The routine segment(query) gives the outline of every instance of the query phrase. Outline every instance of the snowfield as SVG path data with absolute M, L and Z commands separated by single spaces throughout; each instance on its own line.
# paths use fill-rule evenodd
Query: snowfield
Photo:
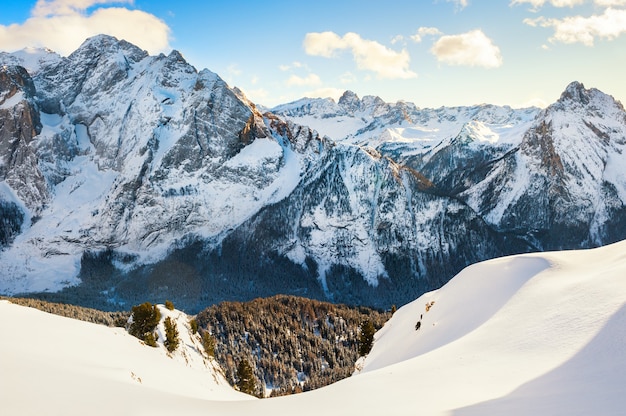
M 0 399 L 3 414 L 18 415 L 52 414 L 75 415 L 207 414 L 216 415 L 272 414 L 277 415 L 519 415 L 623 415 L 626 403 L 626 241 L 598 249 L 521 255 L 492 260 L 468 267 L 440 289 L 426 294 L 400 309 L 377 335 L 371 353 L 358 363 L 360 368 L 353 377 L 313 392 L 273 399 L 253 400 L 230 389 L 213 371 L 181 358 L 180 352 L 169 358 L 163 349 L 146 347 L 121 329 L 113 329 L 54 316 L 0 301 Z M 186 321 L 179 317 L 179 326 Z

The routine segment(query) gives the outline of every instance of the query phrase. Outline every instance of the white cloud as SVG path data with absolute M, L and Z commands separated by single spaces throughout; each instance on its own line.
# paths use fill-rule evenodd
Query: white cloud
M 38 0 L 31 13 L 33 16 L 42 17 L 74 14 L 77 10 L 85 10 L 90 7 L 100 4 L 112 3 L 112 0 Z M 120 0 L 115 3 L 127 3 L 132 4 L 134 0 Z
M 404 36 L 402 35 L 395 35 L 391 40 L 391 44 L 394 45 L 399 42 L 405 41 L 404 40 Z
M 519 106 L 515 106 L 513 107 L 521 108 L 534 107 L 545 108 L 550 104 L 545 101 L 545 100 L 541 98 L 536 97 L 528 100 L 524 102 L 520 105 Z
M 314 32 L 312 33 L 307 33 L 304 40 L 303 44 L 306 54 L 314 56 L 320 56 L 328 58 L 332 58 L 337 50 L 350 48 L 342 38 L 334 32 Z
M 502 59 L 499 48 L 480 30 L 474 30 L 463 34 L 443 36 L 437 40 L 430 51 L 437 57 L 438 61 L 449 65 L 468 66 L 478 66 L 488 68 L 495 68 L 502 65 Z
M 305 96 L 312 98 L 326 98 L 330 97 L 337 101 L 346 90 L 336 88 L 328 87 L 324 88 L 320 88 L 315 90 L 305 92 Z
M 318 75 L 311 73 L 305 77 L 301 77 L 296 75 L 291 75 L 286 82 L 286 86 L 313 86 L 322 84 L 320 77 Z
M 543 17 L 539 17 L 534 19 L 525 19 L 524 22 L 531 26 L 552 27 L 554 30 L 554 34 L 549 40 L 553 43 L 558 42 L 570 44 L 573 43 L 581 43 L 588 46 L 593 46 L 596 37 L 609 40 L 613 40 L 622 34 L 626 32 L 626 10 L 609 8 L 604 11 L 602 15 L 594 15 L 589 17 L 577 16 L 568 17 L 561 19 L 552 19 Z
M 357 79 L 355 75 L 350 72 L 347 72 L 340 76 L 340 82 L 343 84 L 347 84 L 352 83 L 357 81 Z
M 610 7 L 615 6 L 619 7 L 622 6 L 626 6 L 626 0 L 595 0 L 595 4 L 599 6 L 606 7 Z
M 170 28 L 164 22 L 155 16 L 146 12 L 119 7 L 99 7 L 88 14 L 87 9 L 93 6 L 124 3 L 132 3 L 132 0 L 113 1 L 109 0 L 39 0 L 31 12 L 31 16 L 25 22 L 6 26 L 0 24 L 0 49 L 9 51 L 16 50 L 29 46 L 47 47 L 63 55 L 67 55 L 75 50 L 86 38 L 101 33 L 111 35 L 135 44 L 152 54 L 169 51 Z
M 454 3 L 458 9 L 462 9 L 468 6 L 469 2 L 468 0 L 447 0 L 445 1 Z
M 302 63 L 298 61 L 295 61 L 290 64 L 279 65 L 279 69 L 282 71 L 287 71 L 291 69 L 297 68 L 301 68 L 306 67 L 305 64 Z
M 510 4 L 512 6 L 519 4 L 528 4 L 532 6 L 531 9 L 533 11 L 537 11 L 546 4 L 550 4 L 554 7 L 568 7 L 572 8 L 576 6 L 581 5 L 587 2 L 589 0 L 512 0 Z M 593 3 L 601 7 L 626 6 L 626 0 L 594 0 Z
M 232 63 L 234 64 L 230 64 L 227 68 L 227 73 L 232 76 L 238 76 L 242 74 L 242 71 L 236 63 Z
M 306 54 L 331 58 L 335 56 L 338 51 L 349 50 L 352 54 L 358 68 L 375 72 L 379 78 L 396 79 L 404 79 L 413 78 L 418 75 L 409 69 L 410 57 L 406 50 L 396 52 L 375 41 L 363 39 L 358 34 L 350 32 L 341 37 L 333 32 L 322 32 L 318 33 L 308 33 L 305 37 L 303 44 Z
M 420 43 L 423 39 L 423 37 L 428 35 L 431 36 L 441 35 L 442 33 L 438 28 L 432 27 L 419 27 L 415 35 L 411 36 L 411 39 L 415 42 Z
M 245 96 L 253 102 L 257 104 L 265 104 L 266 102 L 270 97 L 270 95 L 268 91 L 262 88 L 258 88 L 260 89 L 253 89 L 245 90 L 244 92 Z
M 531 5 L 531 10 L 536 11 L 538 10 L 547 3 L 552 5 L 554 7 L 573 7 L 584 3 L 587 0 L 512 0 L 510 4 L 512 6 L 519 4 L 527 4 Z

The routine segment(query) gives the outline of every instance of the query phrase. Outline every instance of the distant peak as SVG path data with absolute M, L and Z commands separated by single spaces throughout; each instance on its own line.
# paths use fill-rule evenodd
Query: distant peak
M 569 84 L 561 95 L 559 101 L 565 101 L 569 100 L 586 104 L 589 102 L 589 90 L 585 89 L 584 85 L 578 81 L 574 81 Z
M 352 102 L 359 99 L 358 95 L 352 91 L 348 90 L 346 90 L 342 95 L 339 100 L 340 105 L 342 101 L 345 102 Z
M 186 61 L 182 55 L 178 50 L 172 50 L 168 56 L 169 59 L 182 62 L 186 62 Z
M 360 108 L 361 102 L 357 94 L 351 91 L 347 90 L 343 94 L 338 101 L 338 105 L 348 111 L 352 112 L 356 111 Z
M 100 34 L 87 38 L 78 49 L 73 52 L 70 56 L 74 55 L 80 58 L 81 57 L 97 56 L 103 53 L 108 53 L 122 51 L 124 55 L 131 58 L 131 60 L 138 61 L 148 56 L 148 53 L 135 45 L 125 40 L 120 40 L 113 36 L 104 34 Z
M 82 48 L 86 46 L 97 45 L 104 45 L 108 46 L 119 43 L 119 41 L 116 37 L 109 35 L 104 34 L 100 34 L 87 38 L 79 48 Z

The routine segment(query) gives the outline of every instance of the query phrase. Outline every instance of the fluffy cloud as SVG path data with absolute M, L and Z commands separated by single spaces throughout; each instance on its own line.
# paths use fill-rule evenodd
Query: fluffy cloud
M 132 10 L 121 7 L 101 7 L 88 14 L 87 9 L 93 6 L 115 3 L 132 3 L 132 0 L 113 1 L 109 0 L 39 0 L 33 9 L 29 18 L 22 24 L 0 25 L 0 49 L 9 51 L 31 46 L 47 47 L 63 55 L 71 53 L 88 37 L 101 33 L 108 34 L 135 44 L 152 54 L 169 51 L 169 43 L 170 29 L 163 21 L 151 14 L 138 10 Z
M 100 4 L 112 3 L 112 0 L 38 0 L 32 11 L 32 16 L 44 17 L 48 16 L 73 14 L 77 10 L 85 10 L 90 7 Z M 134 0 L 120 0 L 115 3 L 127 3 L 132 4 Z
M 536 11 L 546 4 L 550 4 L 554 7 L 572 7 L 586 3 L 589 0 L 512 0 L 510 4 L 511 6 L 519 4 L 529 4 L 532 6 L 531 10 Z M 593 3 L 598 6 L 603 7 L 626 6 L 626 0 L 594 0 Z
M 423 39 L 423 37 L 428 35 L 432 36 L 441 35 L 442 33 L 438 28 L 432 27 L 420 27 L 415 35 L 411 36 L 411 39 L 415 42 L 420 43 Z
M 447 0 L 445 1 L 455 3 L 456 7 L 460 9 L 462 9 L 468 6 L 469 1 L 467 0 Z
M 330 97 L 337 101 L 345 91 L 345 90 L 337 88 L 329 87 L 320 88 L 312 91 L 307 91 L 305 94 L 306 97 L 317 98 L 326 98 Z
M 266 102 L 271 96 L 268 91 L 262 88 L 258 88 L 260 89 L 249 89 L 244 91 L 245 96 L 253 102 L 258 104 L 261 103 L 266 103 Z
M 357 79 L 355 75 L 350 72 L 346 72 L 340 76 L 340 81 L 343 84 L 349 84 L 357 81 Z
M 600 15 L 594 15 L 589 17 L 577 16 L 568 17 L 561 19 L 551 19 L 543 17 L 532 19 L 524 19 L 525 23 L 532 26 L 551 27 L 554 29 L 554 34 L 550 39 L 551 42 L 572 43 L 582 43 L 588 46 L 592 46 L 596 37 L 604 39 L 611 40 L 626 32 L 626 10 L 608 8 Z
M 543 6 L 547 3 L 555 7 L 573 7 L 582 4 L 587 0 L 514 0 L 509 4 L 513 5 L 522 4 L 529 4 L 532 6 L 532 10 L 537 10 Z
M 305 37 L 303 44 L 306 54 L 331 58 L 335 56 L 338 51 L 349 50 L 352 54 L 358 68 L 375 72 L 380 78 L 393 79 L 404 79 L 413 78 L 418 75 L 409 69 L 410 58 L 406 49 L 398 52 L 388 48 L 378 42 L 364 39 L 355 33 L 348 33 L 341 37 L 333 32 L 323 32 L 319 33 L 308 33 Z
M 622 6 L 626 6 L 626 0 L 595 0 L 596 5 L 606 7 L 618 6 L 616 7 Z
M 287 71 L 296 68 L 301 68 L 306 66 L 300 62 L 296 61 L 295 61 L 290 64 L 287 64 L 279 65 L 279 69 L 282 71 Z
M 321 85 L 321 80 L 319 76 L 315 74 L 311 73 L 305 77 L 301 77 L 296 75 L 291 75 L 286 82 L 286 86 L 310 86 Z
M 391 44 L 394 45 L 399 42 L 403 42 L 404 40 L 404 36 L 402 35 L 395 35 L 391 40 Z
M 468 66 L 478 66 L 488 68 L 495 68 L 502 65 L 502 59 L 499 48 L 480 30 L 474 30 L 463 34 L 443 36 L 433 44 L 431 51 L 436 57 L 438 61 L 449 65 Z

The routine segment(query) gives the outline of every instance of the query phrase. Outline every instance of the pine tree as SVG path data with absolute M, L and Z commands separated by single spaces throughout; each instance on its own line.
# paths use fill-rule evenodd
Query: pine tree
M 179 343 L 179 334 L 175 322 L 169 317 L 167 317 L 164 322 L 166 338 L 164 344 L 169 352 L 173 352 L 178 347 Z
M 359 340 L 359 355 L 363 356 L 367 355 L 370 351 L 372 347 L 373 343 L 374 335 L 376 331 L 373 324 L 370 320 L 366 320 L 361 323 L 360 327 Z
M 153 347 L 157 347 L 157 344 L 155 336 L 153 332 L 152 332 L 145 334 L 145 335 L 143 339 L 146 344 L 147 345 Z
M 166 300 L 165 303 L 165 307 L 169 310 L 171 311 L 175 309 L 173 302 L 169 300 Z
M 253 395 L 255 391 L 256 387 L 253 371 L 249 363 L 245 358 L 239 364 L 237 368 L 237 386 L 241 392 Z
M 195 318 L 191 318 L 189 322 L 190 328 L 192 332 L 192 334 L 196 334 L 198 331 L 198 323 L 196 319 Z
M 202 332 L 202 342 L 204 349 L 206 353 L 209 357 L 214 357 L 215 355 L 215 340 L 211 334 L 207 331 Z
M 132 307 L 132 322 L 128 330 L 130 334 L 140 339 L 145 341 L 148 334 L 153 334 L 154 331 L 161 317 L 160 312 L 157 307 L 149 302 L 142 303 L 143 304 Z

